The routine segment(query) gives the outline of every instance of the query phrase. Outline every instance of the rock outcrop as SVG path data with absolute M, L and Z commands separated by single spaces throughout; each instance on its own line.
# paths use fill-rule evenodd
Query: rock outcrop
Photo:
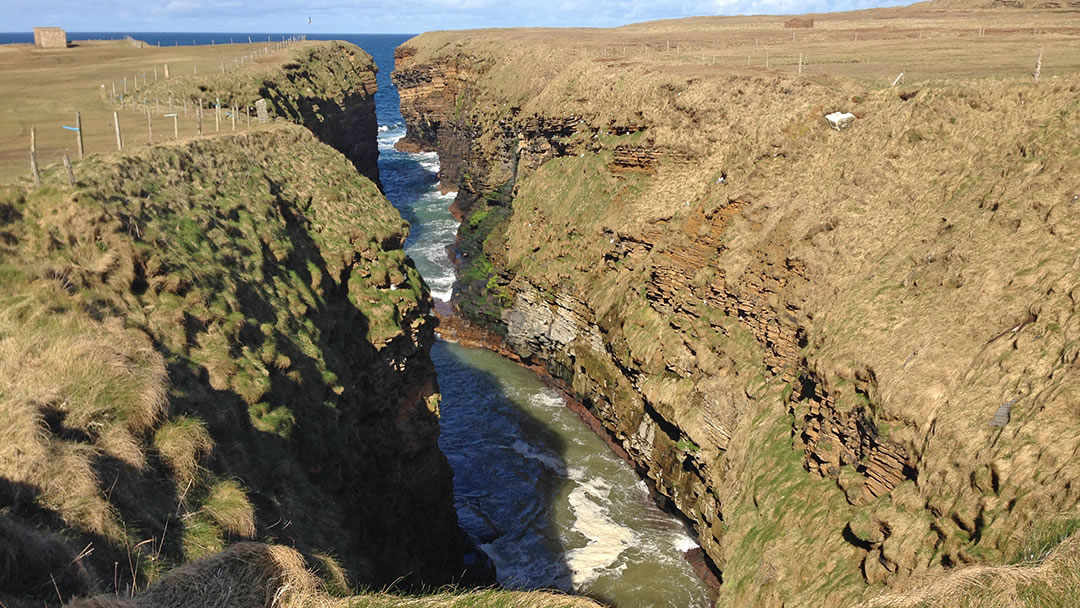
M 1003 563 L 1015 558 L 1017 537 L 1076 509 L 1080 425 L 1075 418 L 1077 266 L 1068 243 L 1080 228 L 1069 208 L 1078 194 L 1066 168 L 1078 164 L 1074 76 L 1033 93 L 1027 81 L 939 84 L 920 92 L 865 89 L 856 83 L 823 77 L 812 82 L 772 73 L 713 71 L 560 48 L 557 33 L 443 32 L 415 37 L 398 50 L 395 75 L 412 142 L 440 153 L 445 187 L 458 189 L 457 207 L 466 217 L 458 237 L 463 261 L 454 302 L 466 316 L 495 330 L 525 362 L 543 365 L 596 415 L 660 492 L 692 522 L 711 561 L 723 573 L 722 601 L 738 605 L 797 606 L 848 605 L 913 575 L 974 563 Z M 850 104 L 859 127 L 837 134 L 820 117 Z M 1014 402 L 1007 425 L 991 425 L 995 412 L 1006 402 Z M 1001 117 L 1022 111 L 1028 120 L 1003 129 Z

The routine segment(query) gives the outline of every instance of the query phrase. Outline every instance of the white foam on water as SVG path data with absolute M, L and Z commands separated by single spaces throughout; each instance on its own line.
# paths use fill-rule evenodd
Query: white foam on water
M 674 548 L 679 554 L 683 554 L 700 546 L 697 541 L 692 538 L 689 534 L 683 531 L 684 532 L 673 534 L 672 544 Z
M 396 134 L 398 133 L 387 133 L 389 134 L 379 136 L 377 139 L 377 144 L 380 151 L 388 151 L 393 150 L 398 141 L 404 137 L 404 133 Z
M 566 406 L 565 400 L 561 395 L 545 391 L 532 393 L 528 397 L 529 404 L 539 408 L 556 409 L 560 409 Z
M 572 549 L 566 553 L 566 560 L 571 572 L 571 581 L 575 590 L 581 591 L 603 574 L 613 571 L 613 567 L 623 552 L 635 544 L 637 537 L 633 530 L 617 523 L 609 516 L 610 501 L 608 497 L 610 486 L 600 478 L 593 478 L 577 486 L 569 495 L 570 510 L 576 516 L 571 529 L 587 538 L 587 544 L 583 547 Z
M 447 289 L 436 289 L 429 285 L 429 290 L 433 298 L 442 302 L 450 302 L 452 295 L 452 287 Z
M 515 452 L 525 457 L 539 462 L 552 471 L 561 476 L 567 476 L 567 470 L 565 465 L 561 458 L 556 455 L 544 452 L 532 445 L 522 440 L 517 439 L 510 446 Z
M 452 240 L 456 235 L 460 223 L 452 218 L 429 221 L 424 224 L 425 235 L 440 235 L 448 237 Z M 444 242 L 448 239 L 443 239 Z
M 440 166 L 437 152 L 423 152 L 421 153 L 417 153 L 412 155 L 419 163 L 423 168 L 434 173 L 439 172 Z

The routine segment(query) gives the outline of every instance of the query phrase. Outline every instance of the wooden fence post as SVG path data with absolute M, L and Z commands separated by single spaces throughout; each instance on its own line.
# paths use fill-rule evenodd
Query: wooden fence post
M 84 155 L 84 143 L 81 120 L 81 112 L 76 112 L 76 124 L 77 144 L 80 161 Z
M 800 54 L 799 57 L 798 70 L 798 74 L 801 75 L 803 71 L 803 54 Z
M 168 80 L 169 78 L 169 69 L 168 64 L 164 64 L 164 79 Z
M 202 135 L 202 109 L 203 103 L 201 97 L 198 102 L 197 119 L 197 135 Z
M 41 186 L 41 182 L 37 158 L 36 145 L 36 128 L 31 128 L 30 160 L 31 164 L 31 170 L 35 186 L 35 187 L 40 188 Z
M 232 105 L 231 120 L 231 127 L 234 132 L 236 129 L 236 114 L 237 110 L 235 104 L 233 107 Z
M 1043 49 L 1040 49 L 1039 56 L 1038 54 L 1035 70 L 1033 76 L 1034 76 L 1034 80 L 1037 84 L 1039 82 L 1041 74 L 1041 68 L 1043 53 Z
M 215 105 L 215 132 L 220 132 L 220 98 L 216 98 Z
M 63 162 L 68 178 L 69 186 L 73 187 L 76 185 L 71 162 L 68 155 L 65 153 L 63 156 Z
M 174 125 L 174 140 L 179 138 L 178 137 L 178 118 L 176 113 L 172 113 L 171 115 L 173 119 Z
M 149 108 L 147 106 L 146 110 L 146 114 L 148 127 L 148 144 L 153 145 L 152 120 L 152 114 Z
M 182 100 L 183 104 L 183 110 L 185 118 L 189 117 L 188 116 L 187 102 L 186 98 Z
M 114 118 L 115 134 L 118 151 L 122 151 L 123 147 L 121 131 L 121 128 L 119 123 L 118 112 L 114 111 Z

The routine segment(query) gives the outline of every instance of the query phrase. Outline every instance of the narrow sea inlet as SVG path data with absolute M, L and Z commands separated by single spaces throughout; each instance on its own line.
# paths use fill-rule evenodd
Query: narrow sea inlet
M 684 552 L 697 546 L 681 521 L 659 509 L 650 497 L 645 483 L 568 409 L 561 394 L 529 371 L 492 352 L 441 341 L 431 350 L 443 396 L 440 446 L 454 469 L 455 503 L 461 524 L 495 563 L 502 586 L 529 589 L 554 588 L 586 594 L 623 608 L 644 607 L 709 607 L 708 591 L 684 558 Z M 446 247 L 454 242 L 458 224 L 448 211 L 454 195 L 440 195 L 437 188 L 438 159 L 434 153 L 406 154 L 392 147 L 405 133 L 398 109 L 398 97 L 388 77 L 393 61 L 393 48 L 407 37 L 362 36 L 353 41 L 372 54 L 380 67 L 378 96 L 380 172 L 387 196 L 412 226 L 406 249 L 437 299 L 449 300 L 455 277 Z

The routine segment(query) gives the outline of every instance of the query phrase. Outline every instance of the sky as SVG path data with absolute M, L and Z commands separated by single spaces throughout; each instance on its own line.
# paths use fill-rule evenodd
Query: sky
M 58 26 L 74 32 L 105 31 L 331 33 L 416 33 L 439 29 L 465 29 L 490 27 L 548 26 L 567 27 L 608 27 L 649 20 L 703 15 L 790 14 L 839 11 L 907 4 L 914 0 L 707 0 L 699 2 L 676 0 L 552 0 L 545 2 L 515 0 L 105 0 L 0 0 L 0 32 L 29 32 L 33 26 Z

